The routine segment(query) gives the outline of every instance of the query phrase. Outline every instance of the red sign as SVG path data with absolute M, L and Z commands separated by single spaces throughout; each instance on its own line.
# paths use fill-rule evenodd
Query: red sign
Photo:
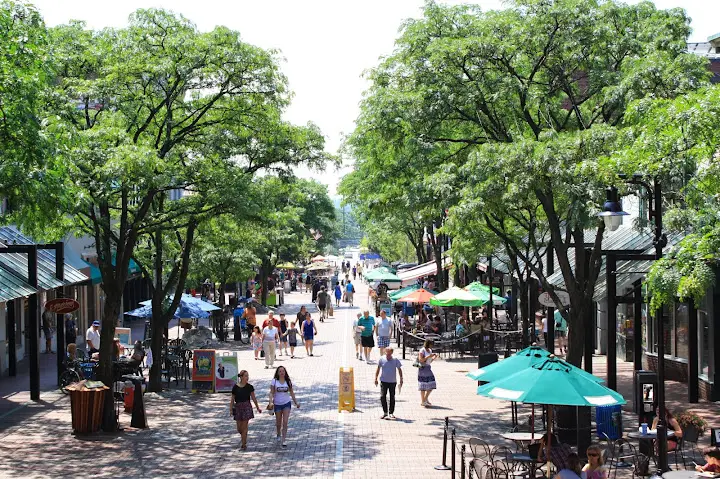
M 70 313 L 76 311 L 80 308 L 80 304 L 76 300 L 69 298 L 58 298 L 49 301 L 45 303 L 44 308 L 49 311 L 57 314 L 61 314 Z

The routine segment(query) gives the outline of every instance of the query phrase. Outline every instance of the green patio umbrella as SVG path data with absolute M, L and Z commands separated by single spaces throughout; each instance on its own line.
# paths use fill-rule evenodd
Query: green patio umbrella
M 390 282 L 399 282 L 403 281 L 399 277 L 388 270 L 381 268 L 377 268 L 364 275 L 364 279 L 371 281 Z
M 618 393 L 578 373 L 579 369 L 551 355 L 542 362 L 504 378 L 479 387 L 476 392 L 482 396 L 525 403 L 536 404 L 570 406 L 602 406 L 621 405 L 626 403 L 625 399 Z M 549 408 L 548 433 L 552 433 L 552 408 Z M 549 471 L 549 459 L 550 441 L 548 441 L 546 453 Z
M 487 302 L 487 300 L 484 301 L 472 292 L 456 287 L 453 287 L 436 295 L 430 300 L 430 304 L 436 306 L 448 307 L 451 306 L 465 306 L 470 307 L 481 306 Z
M 483 291 L 489 293 L 490 291 L 490 287 L 482 283 L 475 281 L 464 287 L 464 289 L 470 291 Z M 493 295 L 501 295 L 501 291 L 498 287 L 492 287 Z

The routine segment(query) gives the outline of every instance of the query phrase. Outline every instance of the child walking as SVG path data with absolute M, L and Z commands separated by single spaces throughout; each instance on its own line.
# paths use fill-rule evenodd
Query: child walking
M 299 331 L 296 327 L 296 322 L 291 320 L 290 326 L 283 335 L 286 342 L 285 344 L 289 344 L 290 348 L 290 352 L 291 358 L 294 358 L 294 350 L 297 345 L 297 336 L 299 335 Z
M 261 331 L 259 326 L 254 326 L 251 341 L 252 348 L 254 352 L 254 360 L 260 360 L 259 356 L 262 349 L 263 340 Z

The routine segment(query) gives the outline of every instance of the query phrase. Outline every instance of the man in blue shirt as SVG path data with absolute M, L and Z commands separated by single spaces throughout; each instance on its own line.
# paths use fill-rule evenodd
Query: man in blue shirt
M 346 298 L 351 307 L 353 306 L 353 298 L 355 290 L 355 289 L 350 280 L 347 281 L 346 292 Z
M 364 350 L 367 363 L 370 364 L 370 353 L 374 345 L 375 321 L 374 317 L 370 316 L 368 310 L 365 310 L 363 316 L 358 321 L 358 326 L 363 328 L 361 332 L 361 344 Z

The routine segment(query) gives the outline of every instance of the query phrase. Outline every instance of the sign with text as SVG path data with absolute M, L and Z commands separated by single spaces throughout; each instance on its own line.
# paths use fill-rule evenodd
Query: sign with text
M 193 356 L 192 379 L 192 392 L 212 392 L 215 375 L 215 350 L 193 350 Z
M 71 313 L 78 310 L 80 306 L 79 302 L 71 298 L 56 298 L 45 303 L 44 308 L 46 310 L 54 313 L 59 314 Z
M 225 353 L 223 354 L 218 353 L 216 356 L 215 381 L 214 392 L 231 392 L 233 387 L 237 383 L 239 370 L 238 361 L 238 357 L 234 354 Z
M 339 376 L 338 407 L 339 412 L 345 410 L 350 412 L 354 412 L 355 406 L 354 381 L 354 375 L 353 368 L 340 368 Z
M 556 307 L 555 303 L 551 296 L 549 292 L 544 292 L 540 294 L 538 300 L 541 305 L 548 307 Z M 563 291 L 556 291 L 555 293 L 561 302 L 563 306 L 570 304 L 570 298 L 568 293 Z

